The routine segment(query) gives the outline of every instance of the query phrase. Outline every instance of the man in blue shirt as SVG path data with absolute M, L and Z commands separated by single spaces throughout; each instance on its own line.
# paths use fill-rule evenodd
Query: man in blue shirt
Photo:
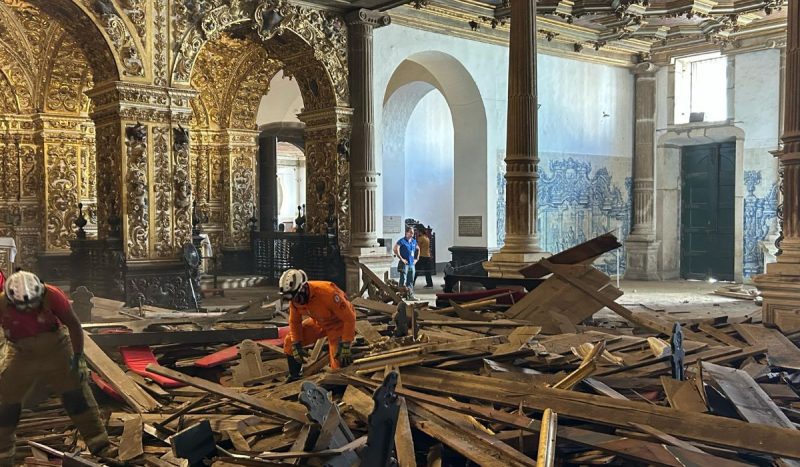
M 415 264 L 416 260 L 419 256 L 420 250 L 414 237 L 414 232 L 412 227 L 406 227 L 405 236 L 397 241 L 393 250 L 395 255 L 401 259 L 398 265 L 398 269 L 400 273 L 400 278 L 399 285 L 407 287 L 413 295 L 413 285 L 415 274 Z

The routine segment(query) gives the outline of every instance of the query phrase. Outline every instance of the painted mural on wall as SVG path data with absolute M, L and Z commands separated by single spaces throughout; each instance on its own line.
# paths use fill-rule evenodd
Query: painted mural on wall
M 570 157 L 546 161 L 540 165 L 540 178 L 538 186 L 538 226 L 540 245 L 547 251 L 556 253 L 607 232 L 615 233 L 619 227 L 622 241 L 630 230 L 631 204 L 631 177 L 625 177 L 621 186 L 608 167 L 602 166 L 595 169 L 592 162 L 583 161 Z M 497 211 L 498 245 L 502 245 L 504 232 L 505 194 L 504 164 L 498 164 L 498 194 Z M 594 265 L 607 274 L 612 275 L 617 274 L 617 253 L 612 252 L 598 259 Z M 625 252 L 621 249 L 619 253 L 619 274 L 625 273 Z
M 776 220 L 776 209 L 778 197 L 778 184 L 774 182 L 764 196 L 760 197 L 755 194 L 756 189 L 762 182 L 762 174 L 760 170 L 747 170 L 744 175 L 744 181 L 747 192 L 744 202 L 744 242 L 743 273 L 745 277 L 763 273 L 764 254 L 760 244 L 771 232 Z

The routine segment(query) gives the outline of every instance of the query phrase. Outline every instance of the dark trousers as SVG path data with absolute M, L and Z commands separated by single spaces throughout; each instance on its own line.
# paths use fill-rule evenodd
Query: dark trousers
M 416 268 L 416 273 L 414 279 L 414 283 L 416 283 L 416 279 L 420 274 L 424 274 L 426 281 L 426 287 L 433 287 L 432 278 L 432 272 L 434 268 L 434 265 L 431 257 L 420 257 L 417 263 Z

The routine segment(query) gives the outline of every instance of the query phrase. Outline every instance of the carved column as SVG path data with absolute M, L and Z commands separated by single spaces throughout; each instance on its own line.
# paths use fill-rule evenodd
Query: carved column
M 635 116 L 633 170 L 633 211 L 631 231 L 626 241 L 627 268 L 625 274 L 627 279 L 648 280 L 658 280 L 658 254 L 660 243 L 656 238 L 654 218 L 655 184 L 655 130 L 656 102 L 656 73 L 658 68 L 650 62 L 643 62 L 634 68 L 635 80 Z
M 782 203 L 779 207 L 780 233 L 778 242 L 779 252 L 776 263 L 767 264 L 767 273 L 756 277 L 754 281 L 761 291 L 764 299 L 762 309 L 764 323 L 777 325 L 788 331 L 794 331 L 796 327 L 788 324 L 800 309 L 800 2 L 789 2 L 787 18 L 787 37 L 784 88 L 784 100 L 783 149 L 775 154 L 779 158 L 781 174 Z
M 224 144 L 222 148 L 222 172 L 225 197 L 225 212 L 223 238 L 223 266 L 226 274 L 249 274 L 252 269 L 251 240 L 251 220 L 255 217 L 256 175 L 256 163 L 258 152 L 258 131 L 254 130 L 227 129 L 222 132 Z
M 99 235 L 101 239 L 121 238 L 125 264 L 121 295 L 130 306 L 140 302 L 174 308 L 187 308 L 193 302 L 181 253 L 184 244 L 191 241 L 191 222 L 190 209 L 192 195 L 188 135 L 178 127 L 188 128 L 191 111 L 188 100 L 195 95 L 194 91 L 110 81 L 87 92 L 94 104 L 92 116 L 96 127 L 98 183 L 97 187 Z M 109 218 L 120 218 L 119 232 L 111 232 Z
M 388 14 L 362 9 L 350 13 L 347 17 L 348 31 L 348 57 L 351 104 L 353 108 L 352 132 L 350 146 L 351 214 L 351 246 L 347 262 L 347 290 L 356 293 L 360 287 L 360 263 L 365 264 L 380 275 L 391 266 L 391 257 L 386 254 L 386 249 L 378 247 L 377 238 L 378 221 L 377 216 L 377 176 L 375 155 L 373 104 L 373 28 L 389 25 L 391 21 Z
M 490 276 L 505 277 L 521 277 L 518 271 L 525 265 L 548 255 L 539 245 L 537 234 L 537 196 L 538 168 L 537 133 L 536 42 L 536 0 L 513 0 L 511 4 L 511 25 L 509 49 L 509 79 L 507 125 L 506 184 L 506 226 L 505 245 L 484 266 Z

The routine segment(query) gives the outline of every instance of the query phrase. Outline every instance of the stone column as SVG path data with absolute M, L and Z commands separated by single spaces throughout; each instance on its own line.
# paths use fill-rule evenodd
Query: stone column
M 359 263 L 364 263 L 380 275 L 390 267 L 391 259 L 383 248 L 379 248 L 377 240 L 378 220 L 376 215 L 377 201 L 377 180 L 378 174 L 376 170 L 373 107 L 373 28 L 390 25 L 390 16 L 384 13 L 364 9 L 360 9 L 347 15 L 348 33 L 348 57 L 351 104 L 353 108 L 352 128 L 350 144 L 351 220 L 351 239 L 350 250 L 347 256 L 347 290 L 356 293 L 360 287 Z
M 800 3 L 789 1 L 784 89 L 784 99 L 783 150 L 775 153 L 779 160 L 782 177 L 781 186 L 783 197 L 779 212 L 780 222 L 780 233 L 778 242 L 779 252 L 776 263 L 768 264 L 766 273 L 755 278 L 754 282 L 760 289 L 764 298 L 762 308 L 764 324 L 788 328 L 788 320 L 800 313 L 800 242 Z
M 658 280 L 658 254 L 660 243 L 656 238 L 654 218 L 655 186 L 655 126 L 656 104 L 656 73 L 658 68 L 650 62 L 645 62 L 635 66 L 635 117 L 633 169 L 633 198 L 631 231 L 625 243 L 627 259 L 626 278 L 640 280 Z
M 511 5 L 512 24 L 510 33 L 508 107 L 507 119 L 506 196 L 505 245 L 484 266 L 490 276 L 503 277 L 520 277 L 519 269 L 550 254 L 543 251 L 539 245 L 537 234 L 537 189 L 538 177 L 537 123 L 536 42 L 536 0 L 512 0 Z
M 224 223 L 222 257 L 222 266 L 225 274 L 233 275 L 248 274 L 252 268 L 251 233 L 251 221 L 256 214 L 256 163 L 258 151 L 257 139 L 259 132 L 255 130 L 227 129 L 220 133 L 224 145 L 221 149 L 222 157 L 222 175 L 224 191 Z

